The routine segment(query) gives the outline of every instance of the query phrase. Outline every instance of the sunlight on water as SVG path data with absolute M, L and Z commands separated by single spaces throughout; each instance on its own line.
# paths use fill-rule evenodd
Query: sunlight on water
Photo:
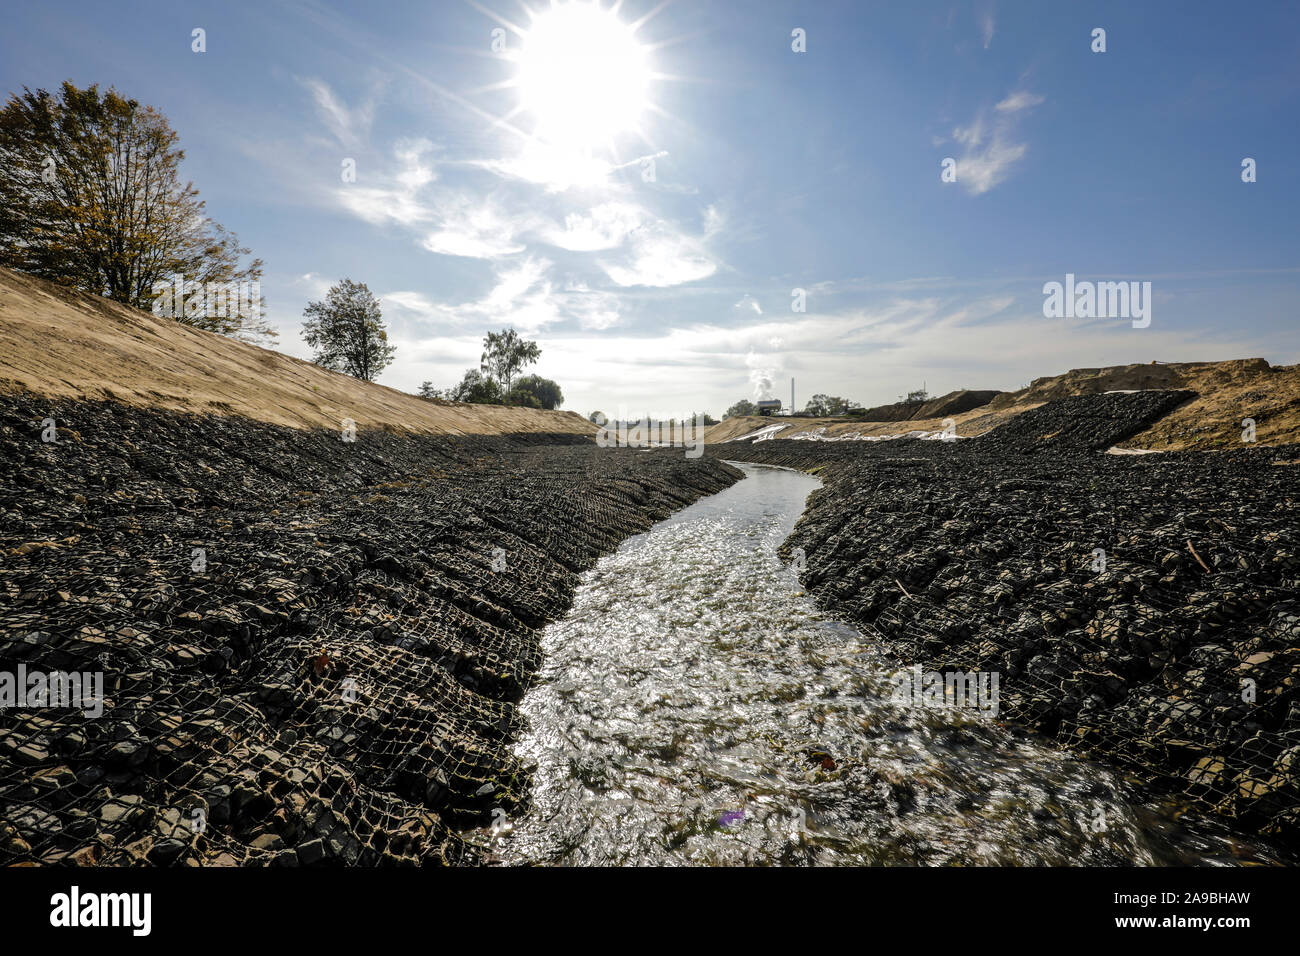
M 978 710 L 912 706 L 890 702 L 896 663 L 880 655 L 863 634 L 823 617 L 776 554 L 818 482 L 806 474 L 741 464 L 748 478 L 628 541 L 586 576 L 569 615 L 545 630 L 543 671 L 521 705 L 531 726 L 516 747 L 523 762 L 535 766 L 532 808 L 504 832 L 485 836 L 493 861 L 512 864 L 648 864 L 675 865 L 812 864 L 1087 864 L 1230 863 L 1260 857 L 1238 840 L 1189 829 L 1149 808 L 1128 803 L 1117 775 L 1004 729 Z

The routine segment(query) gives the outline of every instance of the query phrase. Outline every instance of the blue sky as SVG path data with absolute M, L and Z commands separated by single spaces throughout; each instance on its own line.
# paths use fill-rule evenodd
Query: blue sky
M 1077 366 L 1262 356 L 1277 364 L 1300 362 L 1300 107 L 1300 7 L 1293 3 L 913 3 L 624 0 L 617 14 L 648 62 L 647 103 L 627 103 L 628 125 L 583 148 L 544 129 L 529 91 L 511 85 L 530 41 L 536 56 L 547 0 L 383 2 L 366 3 L 30 3 L 9 10 L 0 45 L 0 91 L 97 82 L 159 108 L 173 123 L 209 212 L 265 261 L 263 289 L 282 352 L 308 357 L 299 333 L 302 309 L 342 276 L 365 282 L 380 298 L 399 357 L 379 381 L 401 389 L 452 384 L 478 360 L 483 334 L 510 324 L 541 342 L 537 372 L 561 382 L 569 409 L 668 415 L 724 408 L 769 389 L 787 401 L 793 375 L 800 406 L 816 391 L 876 405 L 924 383 L 935 394 L 959 387 L 1008 389 Z M 1152 282 L 1152 323 L 1043 317 L 1043 283 L 1077 278 Z M 605 95 L 621 65 L 596 58 L 598 77 L 579 77 L 578 96 Z M 1257 182 L 1241 182 L 1244 157 L 1257 161 Z M 943 159 L 956 160 L 957 182 L 941 181 Z M 193 29 L 206 30 L 206 53 L 191 51 Z M 1095 27 L 1106 30 L 1106 52 L 1092 52 Z M 791 50 L 794 29 L 806 31 L 806 53 Z M 804 289 L 805 311 L 793 311 L 794 289 Z M 346 159 L 355 160 L 355 182 L 340 175 Z M 613 93 L 598 102 L 623 116 Z

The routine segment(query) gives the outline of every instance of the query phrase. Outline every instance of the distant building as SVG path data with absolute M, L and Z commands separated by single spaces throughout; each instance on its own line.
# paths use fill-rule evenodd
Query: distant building
M 757 411 L 759 415 L 769 416 L 775 414 L 781 410 L 782 404 L 780 400 L 772 399 L 768 400 L 761 400 L 756 403 Z

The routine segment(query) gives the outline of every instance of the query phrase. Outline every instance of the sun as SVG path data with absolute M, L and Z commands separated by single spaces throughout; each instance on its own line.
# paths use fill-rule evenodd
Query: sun
M 635 40 L 636 27 L 622 23 L 614 9 L 602 9 L 595 0 L 557 3 L 536 14 L 522 36 L 522 43 L 516 57 L 517 71 L 514 83 L 520 94 L 520 108 L 532 116 L 536 124 L 534 135 L 545 144 L 567 150 L 588 151 L 613 143 L 618 135 L 637 131 L 648 102 L 652 72 L 647 48 Z

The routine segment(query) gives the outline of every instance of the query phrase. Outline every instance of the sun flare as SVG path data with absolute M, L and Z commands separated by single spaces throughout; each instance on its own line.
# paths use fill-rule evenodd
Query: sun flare
M 521 107 L 536 120 L 535 136 L 549 144 L 564 149 L 587 150 L 612 143 L 618 134 L 635 131 L 644 112 L 652 73 L 646 48 L 635 40 L 635 28 L 623 23 L 613 10 L 601 9 L 597 3 L 572 1 L 551 6 L 536 15 L 524 33 L 517 59 L 516 85 L 520 93 Z

